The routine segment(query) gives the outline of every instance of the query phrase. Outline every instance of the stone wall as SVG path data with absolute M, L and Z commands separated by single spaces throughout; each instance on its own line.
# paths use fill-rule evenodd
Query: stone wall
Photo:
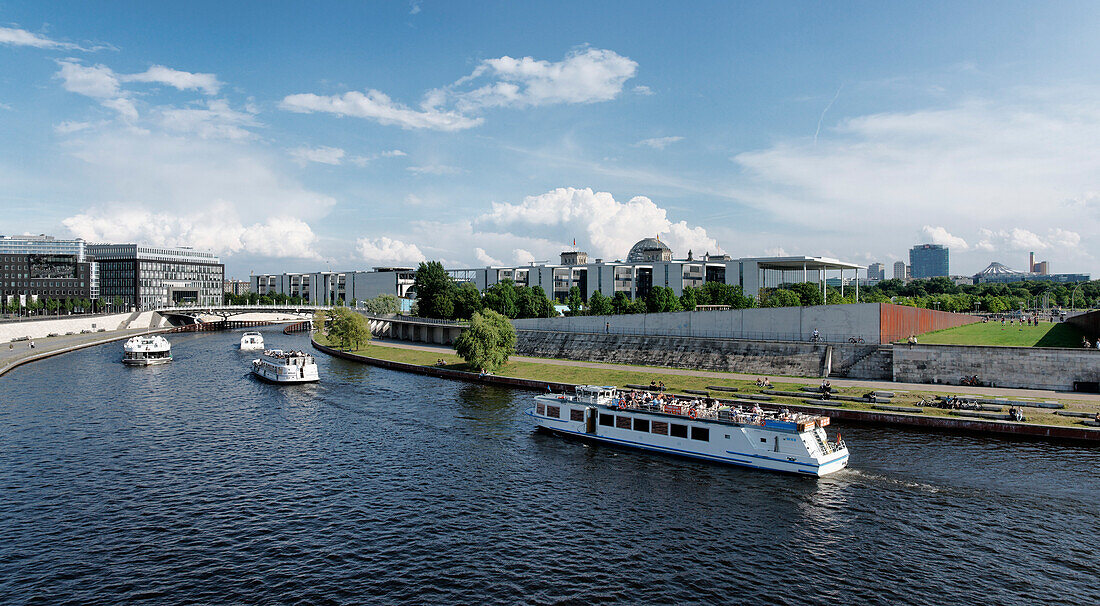
M 821 376 L 825 366 L 826 356 L 831 347 L 823 344 L 766 342 L 678 337 L 664 337 L 584 333 L 549 332 L 518 330 L 516 354 L 528 356 L 650 366 L 659 366 L 767 375 Z
M 1081 349 L 938 345 L 896 345 L 893 352 L 893 380 L 901 382 L 958 384 L 963 376 L 977 375 L 982 382 L 1000 387 L 1013 387 L 1058 390 L 1072 390 L 1075 381 L 1090 382 L 1100 381 L 1100 351 Z
M 14 338 L 27 336 L 36 339 L 44 338 L 49 334 L 54 333 L 63 335 L 69 332 L 78 333 L 85 330 L 96 332 L 100 329 L 111 331 L 125 328 L 125 324 L 130 318 L 132 314 L 112 314 L 104 315 L 86 316 L 82 315 L 64 316 L 53 319 L 30 319 L 0 323 L 0 343 L 5 343 Z

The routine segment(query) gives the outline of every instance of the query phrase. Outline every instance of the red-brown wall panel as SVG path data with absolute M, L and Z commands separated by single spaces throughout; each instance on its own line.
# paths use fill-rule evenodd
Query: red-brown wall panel
M 880 338 L 882 343 L 887 343 L 901 339 L 905 339 L 910 335 L 919 335 L 924 333 L 978 322 L 982 319 L 977 316 L 882 303 L 880 307 Z

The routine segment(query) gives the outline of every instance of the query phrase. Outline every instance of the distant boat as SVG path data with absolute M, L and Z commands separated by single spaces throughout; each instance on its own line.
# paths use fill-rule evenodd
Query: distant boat
M 260 378 L 273 383 L 284 384 L 315 382 L 319 381 L 318 367 L 315 360 L 311 354 L 300 351 L 285 351 L 276 349 L 264 351 L 260 358 L 252 361 L 252 373 Z
M 126 341 L 124 345 L 124 354 L 123 363 L 129 365 L 150 365 L 167 363 L 172 361 L 171 346 L 167 339 L 159 335 L 152 336 L 135 336 Z
M 253 331 L 243 333 L 240 343 L 240 351 L 260 351 L 264 350 L 264 341 L 261 333 Z

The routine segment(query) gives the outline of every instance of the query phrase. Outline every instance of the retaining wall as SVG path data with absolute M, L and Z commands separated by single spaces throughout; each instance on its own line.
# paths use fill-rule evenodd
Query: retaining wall
M 1093 382 L 1100 381 L 1100 351 L 1093 349 L 938 345 L 895 345 L 893 353 L 893 380 L 901 382 L 958 384 L 963 376 L 977 375 L 982 382 L 1000 387 L 1012 387 L 1072 391 L 1076 381 Z
M 79 333 L 83 330 L 96 331 L 102 328 L 111 331 L 126 327 L 120 326 L 129 319 L 131 314 L 118 314 L 87 316 L 64 316 L 60 318 L 47 320 L 39 319 L 15 322 L 0 323 L 0 343 L 5 343 L 14 338 L 27 336 L 34 339 L 41 339 L 52 333 L 63 335 L 69 332 Z M 147 323 L 141 328 L 149 328 Z

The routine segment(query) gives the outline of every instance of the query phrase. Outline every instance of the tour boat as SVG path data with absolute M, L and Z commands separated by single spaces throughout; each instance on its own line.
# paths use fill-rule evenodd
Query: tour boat
M 167 339 L 160 335 L 146 336 L 134 336 L 125 342 L 123 363 L 130 365 L 149 365 L 166 363 L 172 361 L 171 346 Z
M 300 351 L 285 351 L 277 349 L 264 351 L 260 358 L 252 361 L 252 373 L 261 378 L 270 382 L 282 384 L 313 382 L 320 381 L 316 362 L 311 354 Z
M 264 341 L 261 333 L 253 331 L 243 333 L 240 343 L 240 351 L 260 351 L 264 350 Z
M 765 411 L 755 404 L 748 410 L 719 404 L 716 400 L 703 399 L 687 401 L 662 394 L 655 395 L 644 392 L 620 392 L 613 387 L 577 386 L 574 395 L 543 394 L 535 397 L 535 406 L 526 411 L 538 427 L 549 432 L 618 445 L 748 467 L 816 476 L 823 476 L 843 469 L 848 463 L 849 453 L 839 434 L 835 442 L 830 442 L 824 428 L 831 421 L 828 417 L 782 411 Z

